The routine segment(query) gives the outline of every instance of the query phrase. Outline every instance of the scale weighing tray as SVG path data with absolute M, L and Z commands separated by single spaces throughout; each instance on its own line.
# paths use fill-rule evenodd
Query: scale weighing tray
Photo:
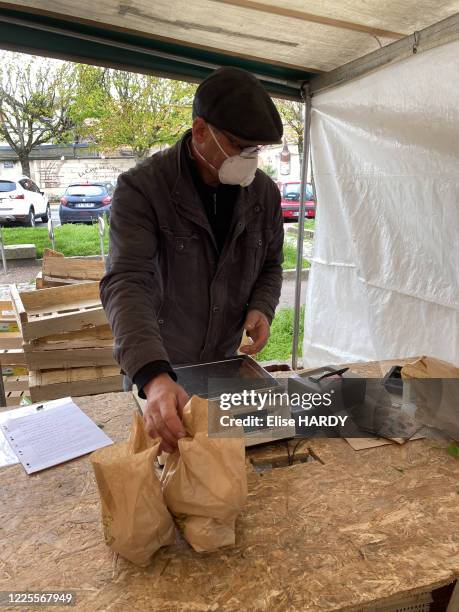
M 252 358 L 246 355 L 241 355 L 214 362 L 193 364 L 185 366 L 174 367 L 178 383 L 186 390 L 189 395 L 198 395 L 211 401 L 218 400 L 222 393 L 240 393 L 246 390 L 261 393 L 285 393 L 286 389 L 268 372 L 263 368 Z M 295 428 L 289 427 L 262 428 L 252 427 L 244 427 L 244 434 L 247 446 L 264 443 L 275 440 L 289 438 L 295 436 Z M 241 418 L 251 414 L 262 417 L 270 413 L 279 413 L 279 408 L 274 406 L 258 410 L 256 405 L 235 407 L 225 411 L 218 408 L 219 413 Z M 287 405 L 284 410 L 289 417 L 289 410 Z

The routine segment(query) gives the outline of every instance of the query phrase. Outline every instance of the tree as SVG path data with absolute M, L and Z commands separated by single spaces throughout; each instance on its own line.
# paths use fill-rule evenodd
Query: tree
M 301 163 L 303 153 L 304 141 L 303 143 L 304 117 L 304 105 L 302 102 L 283 100 L 276 100 L 276 105 L 281 115 L 284 124 L 296 142 Z
M 18 156 L 24 175 L 30 176 L 29 156 L 33 148 L 50 141 L 59 142 L 66 140 L 72 127 L 68 114 L 71 99 L 72 65 L 68 63 L 58 62 L 16 53 L 3 52 L 0 57 L 0 138 L 8 143 Z
M 100 88 L 88 93 L 92 100 L 99 98 L 98 115 L 89 116 L 87 106 L 84 108 L 87 115 L 86 128 L 83 132 L 88 139 L 93 140 L 96 146 L 107 149 L 130 145 L 137 159 L 141 159 L 148 155 L 151 148 L 156 145 L 173 143 L 191 122 L 191 109 L 195 86 L 187 83 L 150 76 L 116 70 L 107 70 L 97 78 L 99 83 L 103 83 L 103 95 Z M 83 103 L 88 100 L 88 95 L 81 93 L 87 88 L 88 82 L 80 81 L 80 93 L 77 97 Z M 103 97 L 103 105 L 99 104 Z

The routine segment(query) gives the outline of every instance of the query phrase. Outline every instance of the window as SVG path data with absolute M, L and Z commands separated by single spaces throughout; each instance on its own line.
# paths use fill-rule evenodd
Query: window
M 32 181 L 28 179 L 23 179 L 19 181 L 19 184 L 26 190 L 30 191 L 34 191 L 32 187 Z
M 283 185 L 282 195 L 283 199 L 295 201 L 299 201 L 300 187 L 301 184 L 299 183 L 288 183 Z M 305 201 L 315 200 L 313 189 L 311 184 L 307 183 L 305 187 Z
M 106 190 L 103 186 L 97 185 L 70 185 L 66 191 L 66 195 L 73 196 L 80 196 L 84 197 L 89 196 L 98 196 L 105 195 Z
M 16 183 L 12 181 L 10 181 L 0 180 L 0 192 L 10 192 L 16 190 Z

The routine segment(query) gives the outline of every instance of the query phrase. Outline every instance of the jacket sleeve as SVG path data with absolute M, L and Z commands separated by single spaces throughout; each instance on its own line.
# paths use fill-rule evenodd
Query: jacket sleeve
M 274 209 L 272 225 L 273 229 L 273 235 L 268 247 L 263 266 L 252 291 L 248 307 L 248 310 L 257 309 L 265 314 L 270 324 L 274 316 L 276 308 L 279 302 L 282 284 L 282 270 L 284 233 L 280 194 L 276 186 L 273 184 L 274 202 Z
M 143 194 L 135 178 L 136 169 L 120 175 L 113 199 L 110 216 L 110 233 L 108 270 L 100 283 L 101 299 L 110 325 L 114 335 L 114 355 L 124 372 L 133 380 L 137 372 L 150 361 L 170 361 L 163 345 L 156 316 L 156 312 L 160 299 L 158 292 L 161 286 L 157 261 L 158 241 L 158 232 L 156 216 L 152 205 Z

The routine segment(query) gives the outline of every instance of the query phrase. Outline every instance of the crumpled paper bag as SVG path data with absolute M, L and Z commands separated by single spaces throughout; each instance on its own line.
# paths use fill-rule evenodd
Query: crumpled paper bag
M 404 383 L 409 382 L 415 398 L 416 410 L 416 419 L 425 425 L 440 430 L 455 439 L 459 441 L 459 368 L 447 362 L 431 357 L 424 356 L 419 359 L 403 367 L 401 373 Z
M 194 395 L 185 406 L 183 414 L 183 423 L 187 436 L 179 440 L 177 450 L 167 456 L 161 479 L 165 501 L 168 507 L 174 514 L 183 530 L 184 537 L 197 552 L 211 551 L 223 546 L 235 544 L 235 520 L 245 504 L 247 493 L 247 479 L 245 465 L 245 447 L 243 438 L 216 438 L 208 437 L 208 401 Z
M 151 557 L 160 547 L 174 543 L 175 539 L 175 528 L 173 519 L 164 502 L 161 486 L 153 464 L 159 451 L 160 439 L 154 440 L 149 437 L 145 429 L 143 419 L 139 413 L 135 411 L 130 437 L 128 443 L 120 443 L 97 450 L 90 457 L 93 466 L 100 494 L 103 527 L 106 544 L 116 552 L 136 565 L 147 566 Z

